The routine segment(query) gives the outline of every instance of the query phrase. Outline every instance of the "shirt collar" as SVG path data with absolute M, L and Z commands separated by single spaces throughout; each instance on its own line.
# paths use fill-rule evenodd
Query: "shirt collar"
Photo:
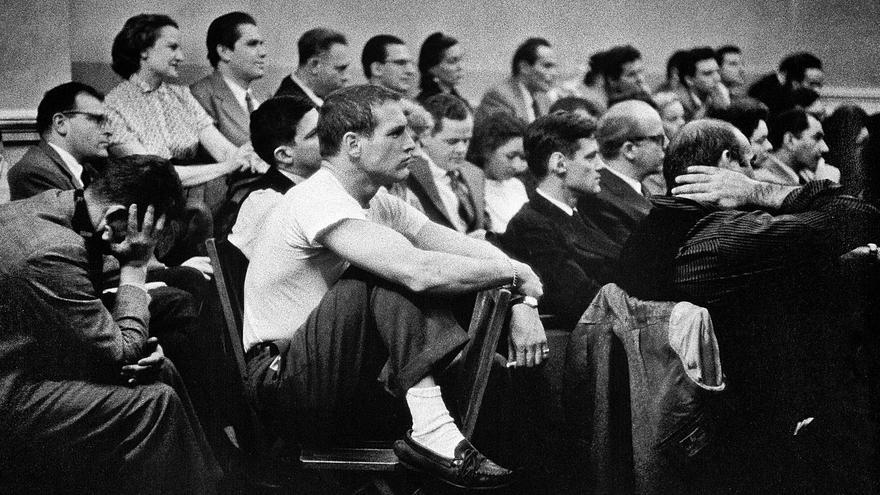
M 314 106 L 321 107 L 323 104 L 323 99 L 319 97 L 301 80 L 292 72 L 290 75 L 291 80 L 298 84 L 299 86 L 310 100 L 316 105 Z
M 81 178 L 83 167 L 68 151 L 53 143 L 47 142 L 58 154 L 68 169 L 72 174 L 76 180 L 78 188 L 82 188 L 83 186 Z
M 435 181 L 446 178 L 449 171 L 442 168 L 435 164 L 431 158 L 425 154 L 425 158 L 429 166 L 429 168 Z
M 283 175 L 289 179 L 295 184 L 299 184 L 305 180 L 305 178 L 301 176 L 285 170 L 279 168 L 278 171 Z
M 536 188 L 535 192 L 540 195 L 547 200 L 567 214 L 569 216 L 574 216 L 574 209 L 570 206 L 558 200 L 553 198 L 539 188 Z
M 538 116 L 534 114 L 534 98 L 523 83 L 521 81 L 517 81 L 517 85 L 523 97 L 525 104 L 527 112 L 533 121 Z
M 129 81 L 135 85 L 139 89 L 144 93 L 150 93 L 158 90 L 164 86 L 164 82 L 160 81 L 159 85 L 155 87 L 151 87 L 146 81 L 139 77 L 137 73 L 135 73 L 130 76 Z
M 642 187 L 640 182 L 614 169 L 613 166 L 607 166 L 603 167 L 622 180 L 632 188 L 640 195 L 642 195 Z
M 246 96 L 250 95 L 255 104 L 256 102 L 249 88 L 242 88 L 237 82 L 232 79 L 225 76 L 221 76 L 233 94 L 236 99 L 243 108 L 247 108 L 246 101 Z

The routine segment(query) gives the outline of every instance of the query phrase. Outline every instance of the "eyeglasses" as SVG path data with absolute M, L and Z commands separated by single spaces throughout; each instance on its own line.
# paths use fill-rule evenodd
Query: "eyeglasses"
M 97 125 L 102 127 L 106 125 L 108 121 L 107 116 L 103 114 L 96 114 L 88 112 L 72 110 L 68 111 L 60 112 L 61 114 L 66 116 L 77 115 L 81 115 L 85 117 L 89 120 Z
M 666 137 L 664 133 L 659 134 L 650 136 L 635 136 L 628 139 L 635 142 L 642 141 L 647 141 L 645 140 L 651 141 L 661 147 L 665 145 L 666 141 Z
M 391 60 L 387 60 L 383 63 L 390 63 L 398 66 L 403 67 L 409 66 L 414 64 L 413 60 L 409 59 L 389 59 Z

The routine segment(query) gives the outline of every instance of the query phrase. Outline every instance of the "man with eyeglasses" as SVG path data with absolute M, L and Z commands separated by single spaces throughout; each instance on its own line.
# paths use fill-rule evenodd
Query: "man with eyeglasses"
M 92 87 L 76 82 L 69 82 L 53 88 L 46 92 L 38 107 L 37 120 L 37 131 L 41 137 L 40 142 L 28 150 L 22 158 L 9 171 L 8 178 L 11 200 L 25 199 L 48 189 L 83 189 L 95 175 L 97 169 L 107 157 L 107 149 L 110 132 L 105 125 L 106 119 L 102 95 Z
M 392 35 L 382 34 L 370 38 L 365 45 L 362 53 L 361 60 L 365 76 L 370 84 L 380 86 L 393 91 L 403 96 L 408 96 L 416 81 L 416 68 L 407 46 L 400 38 Z
M 651 206 L 641 182 L 649 175 L 661 169 L 665 154 L 664 150 L 666 141 L 662 120 L 658 112 L 645 102 L 637 100 L 629 100 L 613 105 L 597 123 L 596 138 L 599 144 L 599 152 L 605 167 L 599 171 L 603 191 L 595 195 L 585 196 L 578 204 L 579 212 L 589 221 L 601 228 L 612 240 L 622 245 L 636 226 L 649 213 Z

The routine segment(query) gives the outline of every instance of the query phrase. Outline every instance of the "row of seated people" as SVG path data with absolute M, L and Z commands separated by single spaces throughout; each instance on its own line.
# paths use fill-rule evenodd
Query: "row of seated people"
M 698 121 L 669 134 L 660 115 L 647 101 L 629 100 L 609 107 L 596 124 L 567 112 L 539 116 L 528 127 L 505 112 L 494 112 L 475 121 L 469 105 L 452 95 L 437 95 L 424 99 L 424 110 L 392 93 L 359 87 L 327 94 L 319 116 L 314 99 L 276 98 L 256 103 L 244 94 L 239 108 L 256 107 L 248 122 L 254 151 L 265 164 L 251 158 L 247 145 L 224 166 L 174 167 L 183 185 L 194 185 L 191 173 L 197 168 L 213 179 L 232 169 L 269 169 L 262 177 L 234 177 L 215 226 L 251 258 L 245 309 L 245 340 L 255 388 L 268 421 L 293 439 L 359 430 L 347 413 L 361 391 L 347 376 L 376 376 L 372 361 L 362 369 L 324 369 L 334 363 L 292 368 L 287 363 L 304 363 L 314 351 L 348 355 L 308 338 L 318 332 L 331 345 L 343 345 L 357 334 L 357 318 L 341 321 L 359 299 L 347 293 L 393 285 L 391 293 L 462 293 L 510 280 L 530 299 L 543 295 L 541 310 L 558 315 L 561 327 L 571 330 L 603 283 L 615 282 L 635 296 L 651 300 L 690 300 L 711 309 L 724 347 L 735 358 L 726 370 L 741 383 L 729 393 L 737 415 L 725 432 L 725 460 L 743 468 L 725 472 L 723 484 L 755 483 L 776 492 L 769 480 L 781 472 L 760 467 L 776 454 L 801 459 L 784 472 L 782 488 L 836 479 L 810 467 L 820 443 L 791 438 L 807 417 L 834 417 L 835 394 L 840 360 L 849 356 L 835 333 L 839 301 L 826 293 L 792 294 L 786 287 L 837 287 L 841 284 L 836 257 L 874 238 L 876 211 L 825 182 L 775 184 L 748 179 L 756 150 L 766 153 L 764 131 L 777 144 L 777 160 L 798 169 L 814 167 L 825 148 L 819 121 L 800 109 L 778 116 L 767 129 L 767 114 L 760 106 L 738 121 L 734 105 L 717 115 L 733 121 L 739 130 L 716 121 Z M 88 87 L 67 85 L 43 101 L 39 166 L 16 166 L 9 184 L 38 184 L 31 194 L 47 188 L 78 189 L 109 170 L 133 168 L 132 161 L 110 161 L 101 172 L 87 168 L 88 159 L 106 155 L 109 142 L 132 131 L 117 131 L 115 110 L 105 111 L 99 95 Z M 465 455 L 445 409 L 439 409 L 432 375 L 462 344 L 453 341 L 430 345 L 445 352 L 420 364 L 410 377 L 389 376 L 388 388 L 407 398 L 415 432 L 398 445 L 401 458 L 422 466 Z M 531 299 L 514 306 L 511 359 L 529 367 L 545 359 L 546 341 Z M 207 344 L 172 355 L 191 393 L 202 393 L 210 379 L 182 369 L 217 352 Z M 138 231 L 137 221 L 128 234 L 116 208 L 102 227 L 98 212 L 74 231 L 104 230 L 111 247 Z M 133 261 L 120 252 L 119 286 L 139 286 L 145 280 L 127 278 L 144 266 L 165 270 L 151 255 Z M 510 472 L 481 457 L 475 484 L 494 488 L 509 482 Z M 642 182 L 662 164 L 665 184 L 682 198 L 645 198 Z M 157 98 L 176 93 L 152 63 L 140 62 L 133 73 L 158 83 Z M 136 17 L 128 28 L 150 20 L 156 37 L 149 49 L 168 47 L 166 20 Z M 166 282 L 191 304 L 200 303 L 197 272 L 188 283 Z M 401 353 L 393 371 L 404 370 L 410 341 L 390 343 L 386 334 L 381 344 L 389 354 Z M 333 110 L 343 115 L 356 110 L 371 116 L 369 123 L 333 120 Z M 152 344 L 110 361 L 131 365 L 138 354 L 155 356 Z M 503 171 L 492 185 L 465 157 L 487 169 L 493 164 Z M 848 255 L 846 267 L 877 254 L 864 246 Z M 432 328 L 436 324 L 405 312 L 391 316 Z M 144 121 L 146 135 L 181 136 L 180 128 L 169 134 Z M 106 202 L 144 206 L 153 202 L 97 196 Z M 406 296 L 420 312 L 438 301 Z M 145 151 L 114 144 L 109 149 L 116 155 Z M 525 264 L 517 263 L 478 238 L 485 237 Z M 364 223 L 366 219 L 398 230 L 402 237 Z M 230 54 L 216 44 L 218 69 Z M 71 196 L 72 204 L 88 205 L 89 194 Z M 805 251 L 795 258 L 784 248 L 795 243 Z M 132 294 L 120 294 L 110 307 L 127 304 Z M 493 213 L 488 197 L 514 199 L 494 203 L 500 210 Z M 169 343 L 151 319 L 150 333 Z M 821 443 L 821 447 L 843 456 L 847 450 Z M 827 353 L 815 356 L 816 342 L 824 342 Z M 786 328 L 767 338 L 761 328 Z M 293 184 L 313 184 L 287 196 Z M 386 303 L 382 311 L 402 311 L 396 303 Z M 104 249 L 99 243 L 87 245 L 86 253 Z M 531 176 L 519 180 L 524 160 Z M 9 217 L 35 221 L 18 210 Z M 767 475 L 740 479 L 749 470 Z M 767 375 L 780 377 L 770 386 L 763 382 Z M 292 405 L 284 393 L 305 400 Z M 292 263 L 282 256 L 316 261 Z M 418 206 L 431 223 L 406 204 Z M 153 288 L 151 303 L 163 299 Z M 768 339 L 742 344 L 760 334 Z M 147 336 L 139 328 L 135 342 Z M 96 292 L 108 283 L 93 283 Z

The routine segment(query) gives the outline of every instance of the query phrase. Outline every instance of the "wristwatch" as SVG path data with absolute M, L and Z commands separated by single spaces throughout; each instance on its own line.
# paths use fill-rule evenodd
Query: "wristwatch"
M 532 296 L 523 295 L 519 295 L 512 298 L 510 302 L 510 306 L 519 304 L 523 304 L 532 308 L 537 309 L 538 307 L 538 299 Z

